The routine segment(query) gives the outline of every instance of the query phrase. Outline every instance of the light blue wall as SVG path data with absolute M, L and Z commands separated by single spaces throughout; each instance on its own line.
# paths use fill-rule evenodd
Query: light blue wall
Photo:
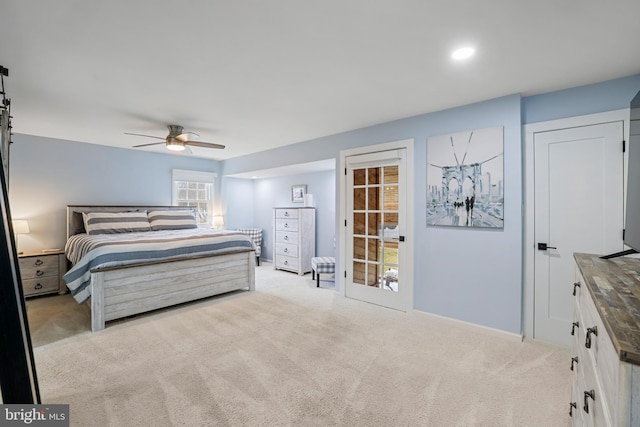
M 10 200 L 12 216 L 16 219 L 27 218 L 29 222 L 31 234 L 21 235 L 19 241 L 20 250 L 29 251 L 64 247 L 66 234 L 66 206 L 74 204 L 153 205 L 171 205 L 171 169 L 178 168 L 219 173 L 219 162 L 212 160 L 115 148 L 78 142 L 16 134 L 12 139 L 10 158 Z
M 252 180 L 226 177 L 222 177 L 221 204 L 221 212 L 223 213 L 225 222 L 225 228 L 229 229 L 253 227 L 258 227 L 254 210 L 254 186 Z
M 629 108 L 630 101 L 640 88 L 640 74 L 617 79 L 590 85 L 577 87 L 523 98 L 523 123 L 526 124 L 615 110 Z
M 308 193 L 314 196 L 316 211 L 316 253 L 320 256 L 335 256 L 335 170 L 253 180 L 224 177 L 223 182 L 223 202 L 226 206 L 228 229 L 246 226 L 255 226 L 263 229 L 263 238 L 262 259 L 273 260 L 273 207 L 300 207 L 304 204 L 291 202 L 291 185 L 306 184 Z M 247 212 L 251 206 L 251 218 Z

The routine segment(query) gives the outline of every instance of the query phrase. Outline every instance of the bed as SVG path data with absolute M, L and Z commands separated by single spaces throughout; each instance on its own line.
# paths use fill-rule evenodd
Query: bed
M 65 251 L 72 266 L 65 275 L 67 286 L 76 300 L 91 305 L 91 331 L 98 331 L 105 328 L 105 322 L 224 293 L 242 289 L 255 290 L 255 249 L 251 240 L 241 233 L 198 229 L 172 230 L 170 226 L 161 231 L 133 226 L 127 229 L 134 222 L 127 222 L 119 232 L 86 236 L 85 219 L 108 215 L 115 216 L 125 212 L 136 218 L 153 213 L 169 216 L 184 213 L 185 207 L 164 206 L 67 206 L 67 245 Z M 176 235 L 183 232 L 190 237 L 185 237 L 188 247 L 180 247 Z M 96 223 L 88 226 L 92 235 L 100 225 Z M 147 223 L 160 224 L 161 220 L 151 221 Z M 86 246 L 79 251 L 78 246 Z M 132 241 L 136 244 L 130 248 Z

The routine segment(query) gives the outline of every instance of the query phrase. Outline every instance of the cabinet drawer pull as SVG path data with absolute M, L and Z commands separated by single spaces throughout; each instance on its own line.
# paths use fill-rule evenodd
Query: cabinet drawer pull
M 589 413 L 588 397 L 594 400 L 595 402 L 595 390 L 591 389 L 593 390 L 588 391 L 584 391 L 584 405 L 583 410 L 587 413 Z
M 573 415 L 573 409 L 577 409 L 577 405 L 576 402 L 571 402 L 570 405 L 570 410 L 569 414 L 571 418 Z
M 575 328 L 578 328 L 579 326 L 579 322 L 577 321 L 572 323 L 571 335 L 574 336 L 575 334 Z
M 289 212 L 287 211 L 285 211 L 284 214 L 285 217 L 289 217 Z
M 576 289 L 577 287 L 581 287 L 581 284 L 578 282 L 577 282 L 573 284 L 573 296 L 576 296 Z
M 285 241 L 288 241 L 289 240 L 289 236 L 287 235 L 285 235 L 284 238 Z
M 585 347 L 587 348 L 591 348 L 592 342 L 591 338 L 591 334 L 595 335 L 596 336 L 598 335 L 597 330 L 597 326 L 593 326 L 592 328 L 587 328 L 586 338 L 585 343 Z
M 284 228 L 288 228 L 289 227 L 288 223 L 285 223 L 284 226 Z
M 288 261 L 286 259 L 284 262 L 284 265 L 288 265 Z
M 45 263 L 40 259 L 37 259 L 34 263 L 35 266 L 39 266 Z
M 45 274 L 43 271 L 39 270 L 37 270 L 35 274 L 38 278 L 39 277 Z
M 571 366 L 570 370 L 573 371 L 574 371 L 574 361 L 577 365 L 578 361 L 579 361 L 577 355 L 576 357 L 572 357 L 571 362 Z
M 37 283 L 34 287 L 35 290 L 38 290 L 43 288 L 43 286 L 39 283 Z
M 286 249 L 285 247 L 284 252 L 287 253 L 289 252 L 287 247 Z

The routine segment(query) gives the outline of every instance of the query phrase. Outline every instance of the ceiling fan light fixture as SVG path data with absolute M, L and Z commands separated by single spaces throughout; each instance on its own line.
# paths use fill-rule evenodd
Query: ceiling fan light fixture
M 166 145 L 167 149 L 174 151 L 181 151 L 185 150 L 185 146 L 184 141 L 181 141 L 175 138 L 167 138 L 167 140 Z

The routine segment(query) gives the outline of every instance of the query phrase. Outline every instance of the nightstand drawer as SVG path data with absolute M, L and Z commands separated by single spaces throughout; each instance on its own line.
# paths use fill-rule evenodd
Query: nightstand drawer
M 23 289 L 24 289 L 25 296 L 31 296 L 36 295 L 42 293 L 46 293 L 57 292 L 59 288 L 59 280 L 57 276 L 50 276 L 37 279 L 22 280 Z
M 57 256 L 45 256 L 41 257 L 33 257 L 21 258 L 19 261 L 21 275 L 23 279 L 34 279 L 44 277 L 57 276 L 59 272 L 59 261 Z

